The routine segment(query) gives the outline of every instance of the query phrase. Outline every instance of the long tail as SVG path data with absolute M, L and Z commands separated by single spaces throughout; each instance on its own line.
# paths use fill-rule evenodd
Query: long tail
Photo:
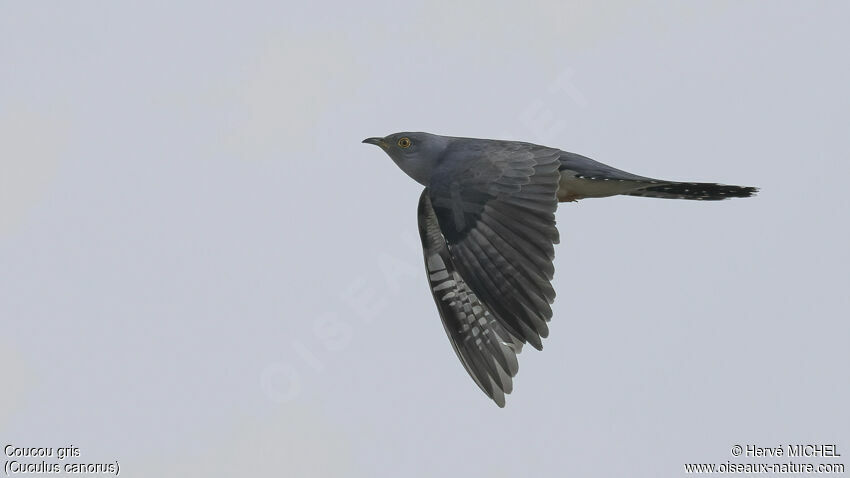
M 758 188 L 719 184 L 715 183 L 671 182 L 665 182 L 660 184 L 653 184 L 624 194 L 635 196 L 672 199 L 705 200 L 722 200 L 732 198 L 739 198 L 750 197 L 758 193 Z

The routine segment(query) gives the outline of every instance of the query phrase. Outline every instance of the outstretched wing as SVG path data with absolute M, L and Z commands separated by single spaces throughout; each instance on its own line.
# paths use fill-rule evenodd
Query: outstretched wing
M 421 196 L 418 209 L 418 220 L 426 267 L 431 289 L 445 329 L 455 351 L 469 374 L 482 390 L 502 408 L 505 404 L 505 394 L 512 392 L 512 379 L 518 371 L 517 355 L 523 344 L 508 333 L 477 298 L 455 268 L 426 189 Z
M 552 315 L 551 305 L 556 294 L 550 283 L 553 276 L 554 243 L 558 243 L 558 232 L 555 226 L 555 216 L 561 151 L 525 143 L 478 140 L 447 151 L 433 175 L 427 191 L 456 270 L 473 293 L 508 332 L 538 349 L 542 349 L 542 339 L 548 335 L 548 322 Z

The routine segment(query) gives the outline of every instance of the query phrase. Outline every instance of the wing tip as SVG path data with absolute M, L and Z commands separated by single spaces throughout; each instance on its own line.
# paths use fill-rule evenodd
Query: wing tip
M 497 397 L 491 397 L 496 405 L 501 409 L 504 409 L 506 405 L 505 396 L 506 395 L 501 394 Z

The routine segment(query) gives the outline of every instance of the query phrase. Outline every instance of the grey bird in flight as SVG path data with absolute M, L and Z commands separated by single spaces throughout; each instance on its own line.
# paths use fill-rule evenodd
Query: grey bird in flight
M 422 132 L 400 132 L 381 138 L 367 138 L 362 142 L 380 146 L 406 174 L 424 186 L 418 205 L 418 222 L 428 279 L 437 308 L 455 352 L 474 381 L 500 408 L 505 406 L 505 395 L 512 391 L 512 379 L 518 372 L 517 355 L 525 343 L 542 350 L 542 338 L 547 338 L 555 292 L 550 283 L 553 277 L 554 244 L 560 242 L 554 214 L 559 202 L 618 195 L 711 201 L 755 195 L 757 188 L 717 184 L 660 180 L 628 173 L 580 155 L 544 146 L 523 142 L 440 136 Z

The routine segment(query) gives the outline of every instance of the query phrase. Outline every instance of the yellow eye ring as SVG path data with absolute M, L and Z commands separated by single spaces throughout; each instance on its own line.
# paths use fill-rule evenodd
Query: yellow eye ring
M 399 139 L 397 143 L 399 147 L 404 148 L 408 148 L 411 144 L 411 143 L 410 139 L 406 137 L 403 137 Z

